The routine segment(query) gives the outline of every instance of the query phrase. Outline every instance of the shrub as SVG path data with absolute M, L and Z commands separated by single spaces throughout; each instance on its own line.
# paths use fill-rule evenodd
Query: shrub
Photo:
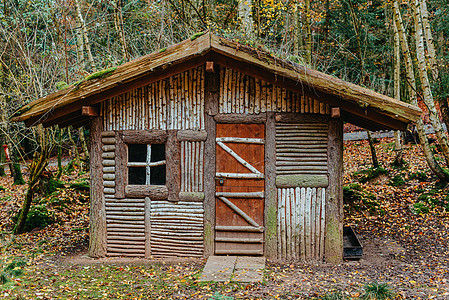
M 22 260 L 16 260 L 7 264 L 4 268 L 0 273 L 0 284 L 4 284 L 10 281 L 10 277 L 17 277 L 22 275 L 23 271 L 22 267 L 26 265 L 26 262 Z
M 59 180 L 52 177 L 47 180 L 44 181 L 42 185 L 42 191 L 45 196 L 51 195 L 53 193 L 58 189 L 61 188 L 63 188 L 65 183 L 64 182 Z
M 368 283 L 364 285 L 364 291 L 360 299 L 365 300 L 382 300 L 391 299 L 395 296 L 394 295 L 387 283 L 380 283 L 375 282 L 371 283 Z
M 409 178 L 412 179 L 416 179 L 420 181 L 420 182 L 424 182 L 427 181 L 427 176 L 425 172 L 417 172 L 409 174 Z
M 386 212 L 380 208 L 380 204 L 377 200 L 375 195 L 362 189 L 360 185 L 356 183 L 351 183 L 344 186 L 343 189 L 343 195 L 344 203 L 350 207 L 355 210 L 360 211 L 364 209 L 369 211 L 372 214 L 378 214 L 382 215 Z
M 413 213 L 418 214 L 425 214 L 429 213 L 430 209 L 429 208 L 426 204 L 422 202 L 418 202 L 413 204 L 413 210 L 412 208 Z
M 327 293 L 319 298 L 321 299 L 324 300 L 341 300 L 348 299 L 339 291 L 335 291 L 337 292 Z
M 45 206 L 40 205 L 36 205 L 31 207 L 28 213 L 24 229 L 25 232 L 29 232 L 35 228 L 43 228 L 49 225 L 54 223 L 54 219 L 53 215 L 49 212 Z M 17 224 L 19 214 L 21 210 L 19 210 L 18 214 L 12 218 L 15 224 L 16 222 Z
M 2 186 L 0 184 L 0 191 L 6 191 L 6 189 Z
M 364 176 L 360 177 L 358 180 L 359 182 L 364 183 L 368 182 L 368 181 L 378 177 L 381 175 L 387 174 L 388 173 L 387 170 L 381 167 L 377 168 L 371 168 L 367 169 L 355 174 L 356 175 L 360 174 L 364 174 Z
M 222 295 L 217 292 L 215 292 L 215 294 L 210 298 L 208 299 L 211 300 L 234 300 L 234 297 L 230 296 Z
M 396 175 L 389 181 L 389 185 L 392 186 L 396 187 L 401 186 L 405 184 L 405 182 L 403 178 L 399 173 L 398 175 Z
M 87 193 L 90 189 L 90 184 L 88 179 L 86 178 L 81 180 L 75 181 L 71 184 L 70 183 L 70 188 L 72 188 L 76 190 L 83 191 L 87 191 Z

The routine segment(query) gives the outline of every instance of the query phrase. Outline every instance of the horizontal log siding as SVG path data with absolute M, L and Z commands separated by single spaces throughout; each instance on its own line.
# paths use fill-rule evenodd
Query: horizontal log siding
M 325 208 L 326 188 L 283 188 L 278 190 L 278 255 L 279 259 L 317 259 L 322 260 L 324 256 L 325 216 Z
M 175 75 L 166 79 L 155 82 L 113 98 L 103 103 L 101 113 L 104 118 L 104 126 L 105 130 L 134 130 L 157 129 L 165 130 L 170 129 L 192 129 L 197 130 L 204 129 L 204 67 L 202 66 Z
M 203 192 L 203 176 L 204 154 L 204 142 L 181 142 L 181 192 Z
M 183 257 L 201 257 L 204 251 L 203 240 L 203 223 L 204 211 L 202 202 L 188 202 L 180 201 L 176 203 L 165 201 L 151 201 L 151 216 L 150 220 L 151 226 L 151 255 L 157 257 L 168 257 L 172 256 Z
M 219 113 L 250 114 L 257 114 L 269 111 L 280 112 L 292 112 L 322 114 L 330 114 L 330 105 L 322 103 L 317 100 L 285 89 L 264 81 L 227 68 L 222 67 L 220 71 L 220 82 Z
M 276 123 L 276 175 L 282 175 L 305 174 L 328 174 L 328 168 L 327 143 L 328 141 L 328 124 L 310 123 L 295 124 L 285 123 Z
M 106 198 L 107 241 L 107 256 L 145 256 L 145 199 L 120 199 Z

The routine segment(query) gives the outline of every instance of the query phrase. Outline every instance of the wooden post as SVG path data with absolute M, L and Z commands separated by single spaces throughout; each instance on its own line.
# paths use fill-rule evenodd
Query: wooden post
M 96 117 L 91 119 L 90 124 L 90 183 L 91 187 L 90 192 L 90 231 L 89 248 L 88 252 L 90 257 L 97 258 L 106 256 L 107 246 L 106 212 L 105 207 L 105 200 L 103 190 L 102 151 L 101 134 L 103 127 L 103 121 L 101 117 Z
M 167 160 L 166 170 L 167 180 L 166 184 L 168 189 L 168 201 L 172 201 L 174 202 L 179 201 L 180 184 L 181 176 L 181 164 L 180 143 L 177 138 L 177 130 L 168 130 L 167 142 L 166 147 L 166 157 L 171 158 Z
M 325 215 L 326 219 L 325 252 L 325 258 L 327 262 L 336 264 L 340 263 L 343 257 L 343 197 L 342 186 L 343 182 L 342 178 L 343 174 L 343 124 L 341 118 L 332 118 L 329 122 L 328 147 L 328 161 L 329 183 L 326 204 L 326 210 Z
M 204 206 L 204 255 L 207 257 L 214 254 L 215 250 L 214 244 L 215 230 L 215 175 L 216 139 L 216 125 L 213 117 L 218 113 L 219 90 L 220 80 L 219 76 L 220 72 L 217 71 L 212 73 L 205 72 L 205 127 L 207 134 L 207 140 L 205 141 L 204 162 L 204 189 L 205 193 Z
M 264 209 L 265 231 L 265 248 L 264 250 L 266 258 L 273 259 L 277 258 L 277 202 L 277 193 L 275 181 L 276 179 L 276 139 L 275 116 L 274 112 L 267 112 L 266 120 L 265 137 L 265 205 Z

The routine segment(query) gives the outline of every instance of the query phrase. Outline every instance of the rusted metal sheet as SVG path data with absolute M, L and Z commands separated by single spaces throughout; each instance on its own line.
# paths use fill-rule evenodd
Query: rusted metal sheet
M 330 106 L 310 97 L 302 95 L 245 74 L 235 71 L 231 69 L 222 67 L 220 71 L 220 78 L 221 82 L 220 86 L 219 109 L 219 113 L 224 113 L 257 114 L 269 111 L 282 112 L 292 112 L 322 114 L 330 114 Z
M 217 124 L 216 151 L 216 221 L 215 254 L 244 255 L 263 255 L 264 198 L 264 142 L 265 132 L 264 124 Z
M 165 130 L 170 129 L 190 129 L 199 130 L 204 129 L 204 65 L 175 75 L 166 79 L 161 80 L 125 93 L 102 103 L 101 113 L 104 118 L 104 126 L 105 130 L 134 130 L 157 129 Z

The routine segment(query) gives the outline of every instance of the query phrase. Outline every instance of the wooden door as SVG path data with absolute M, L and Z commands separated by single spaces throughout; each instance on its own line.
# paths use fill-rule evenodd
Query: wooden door
M 263 255 L 264 193 L 264 155 L 265 131 L 264 124 L 217 124 L 216 147 L 216 214 L 215 255 Z

